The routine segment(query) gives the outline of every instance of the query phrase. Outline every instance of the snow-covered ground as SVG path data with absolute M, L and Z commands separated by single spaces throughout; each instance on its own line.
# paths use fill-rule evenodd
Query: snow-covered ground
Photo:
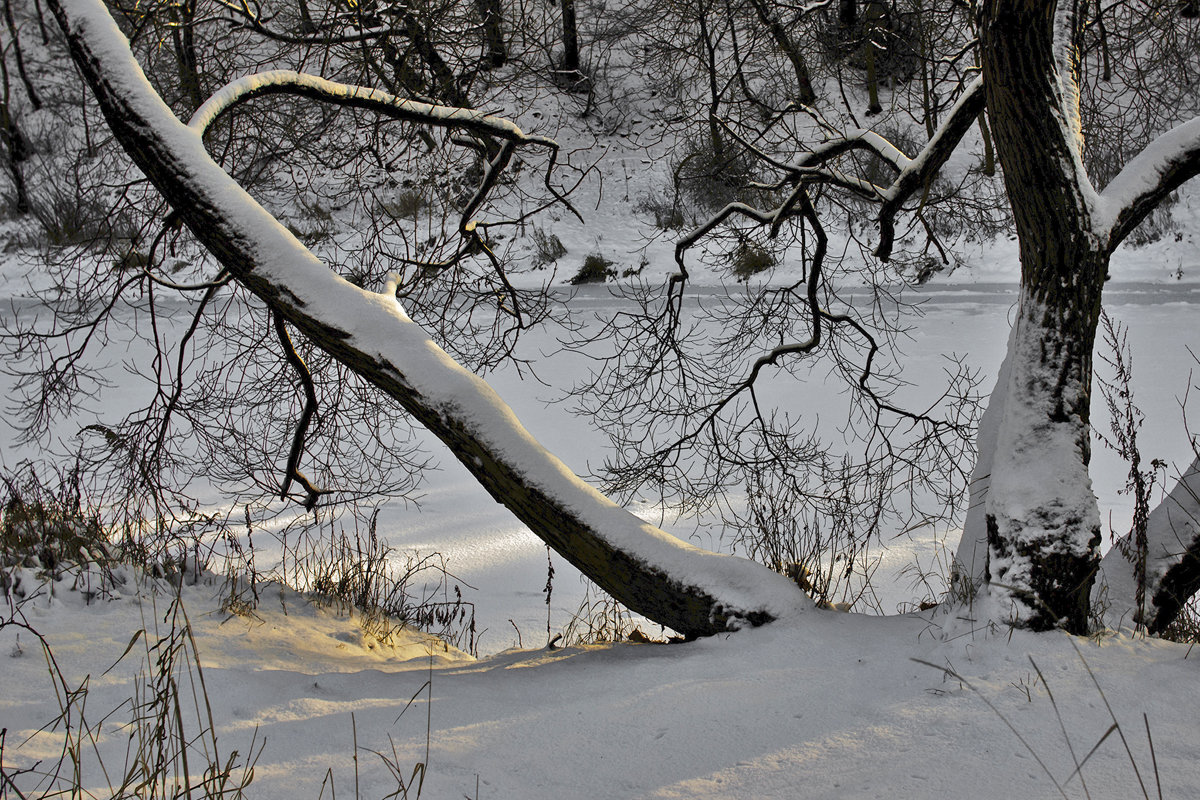
M 235 749 L 236 778 L 253 752 L 254 780 L 247 797 L 397 797 L 397 772 L 408 785 L 418 762 L 428 766 L 419 795 L 428 798 L 803 798 L 1054 797 L 1101 798 L 1159 797 L 1194 797 L 1200 776 L 1195 756 L 1197 664 L 1186 646 L 1141 639 L 1073 640 L 1063 635 L 989 630 L 935 610 L 912 616 L 884 618 L 817 610 L 787 622 L 684 644 L 626 644 L 557 650 L 508 651 L 476 661 L 414 636 L 393 648 L 361 635 L 350 622 L 267 587 L 253 616 L 232 616 L 218 610 L 221 581 L 183 590 L 216 734 L 215 745 L 196 721 L 189 643 L 177 659 L 184 737 L 197 740 L 189 759 L 197 777 L 206 764 L 200 742 L 226 760 Z M 170 599 L 121 599 L 84 606 L 79 594 L 60 590 L 55 601 L 39 598 L 22 607 L 26 619 L 49 639 L 69 689 L 87 685 L 74 711 L 93 727 L 82 760 L 84 796 L 108 797 L 94 753 L 99 752 L 110 775 L 123 775 L 136 756 L 125 751 L 137 732 L 128 700 L 147 685 L 140 669 L 160 657 L 165 647 L 146 648 L 169 634 Z M 0 632 L 0 727 L 5 727 L 5 768 L 53 763 L 63 744 L 54 732 L 35 733 L 59 713 L 56 691 L 37 641 L 9 627 Z

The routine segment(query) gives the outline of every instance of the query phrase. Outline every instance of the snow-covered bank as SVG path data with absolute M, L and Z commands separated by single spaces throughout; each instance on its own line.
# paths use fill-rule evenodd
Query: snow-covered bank
M 387 797 L 398 786 L 384 758 L 400 768 L 407 783 L 414 765 L 429 760 L 421 796 L 550 800 L 652 797 L 711 798 L 918 798 L 944 796 L 995 798 L 1059 796 L 1055 780 L 1069 796 L 1118 799 L 1142 795 L 1138 773 L 1150 796 L 1189 797 L 1200 781 L 1193 745 L 1200 727 L 1193 710 L 1198 665 L 1186 647 L 1149 639 L 1072 640 L 1062 635 L 975 629 L 971 622 L 933 610 L 918 616 L 882 618 L 819 611 L 796 621 L 678 645 L 621 645 L 550 651 L 509 651 L 475 662 L 416 639 L 393 651 L 365 638 L 349 621 L 314 609 L 295 596 L 267 595 L 254 615 L 233 618 L 217 609 L 218 586 L 186 588 L 183 601 L 196 635 L 219 745 L 242 765 L 252 742 L 259 746 L 250 798 Z M 71 686 L 88 679 L 87 718 L 95 722 L 117 707 L 104 724 L 103 748 L 109 770 L 120 770 L 129 733 L 127 700 L 147 656 L 141 642 L 110 672 L 135 631 L 146 629 L 152 642 L 170 632 L 162 621 L 169 597 L 92 604 L 61 597 L 54 605 L 39 600 L 24 608 L 28 620 L 47 636 Z M 7 629 L 0 633 L 0 727 L 7 727 L 6 768 L 56 753 L 53 736 L 30 736 L 58 712 L 38 644 Z M 84 783 L 99 796 L 105 796 L 93 764 Z M 1116 718 L 1134 761 L 1115 732 L 1104 738 Z M 1101 738 L 1078 776 L 1071 775 Z M 951 669 L 957 679 L 917 660 Z

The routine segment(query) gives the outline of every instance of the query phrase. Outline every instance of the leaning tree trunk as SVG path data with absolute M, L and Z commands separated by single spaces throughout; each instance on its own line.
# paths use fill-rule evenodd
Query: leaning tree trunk
M 1106 243 L 1095 236 L 1086 190 L 1091 188 L 1081 163 L 1074 14 L 1056 11 L 1054 3 L 994 0 L 984 7 L 981 35 L 981 62 L 995 141 L 1020 242 L 1021 293 L 1009 355 L 1011 369 L 1005 395 L 986 503 L 986 521 L 989 551 L 987 579 L 1013 598 L 1016 621 L 1037 630 L 1061 626 L 1072 632 L 1086 631 L 1089 592 L 1097 566 L 1101 524 L 1089 476 L 1092 352 L 1109 257 Z
M 677 539 L 621 509 L 576 476 L 537 443 L 484 381 L 460 367 L 403 313 L 393 293 L 376 294 L 351 285 L 322 264 L 208 157 L 198 132 L 180 123 L 154 92 L 100 0 L 48 0 L 65 34 L 73 59 L 93 91 L 117 140 L 174 208 L 196 237 L 242 285 L 262 299 L 319 347 L 395 399 L 447 446 L 489 493 L 582 572 L 627 606 L 686 635 L 702 635 L 769 621 L 813 606 L 791 581 L 751 561 L 703 551 Z M 446 124 L 469 117 L 471 112 L 437 107 L 428 115 Z M 514 125 L 496 124 L 497 135 L 523 136 Z
M 1114 630 L 1143 628 L 1150 633 L 1160 633 L 1175 620 L 1183 606 L 1200 588 L 1200 455 L 1183 473 L 1170 493 L 1150 514 L 1146 522 L 1144 552 L 1138 553 L 1136 538 L 1130 535 L 1117 542 L 1105 556 L 1101 565 L 1101 576 L 1093 592 L 1094 603 L 1103 610 L 1105 625 Z

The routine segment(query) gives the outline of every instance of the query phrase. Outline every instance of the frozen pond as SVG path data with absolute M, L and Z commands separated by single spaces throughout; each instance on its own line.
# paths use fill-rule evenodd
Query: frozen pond
M 442 467 L 428 476 L 418 510 L 399 503 L 383 508 L 379 527 L 393 547 L 443 553 L 452 572 L 475 589 L 465 593 L 476 605 L 481 652 L 494 652 L 516 644 L 520 629 L 525 647 L 544 644 L 548 614 L 543 591 L 547 575 L 546 547 L 485 494 L 436 441 L 427 446 Z M 1144 462 L 1156 457 L 1180 466 L 1191 458 L 1180 405 L 1193 379 L 1191 349 L 1200 347 L 1196 314 L 1200 307 L 1200 285 L 1120 283 L 1107 288 L 1106 309 L 1127 327 L 1132 352 L 1136 402 L 1147 416 L 1140 440 Z M 989 388 L 1002 356 L 1016 290 L 1012 285 L 971 284 L 922 288 L 905 296 L 909 302 L 922 302 L 923 316 L 911 318 L 911 339 L 905 341 L 905 378 L 920 385 L 922 375 L 940 376 L 945 354 L 956 353 L 983 373 L 983 387 Z M 585 472 L 603 462 L 605 440 L 563 405 L 549 402 L 587 368 L 586 359 L 570 355 L 538 356 L 558 349 L 550 333 L 532 334 L 522 350 L 546 385 L 523 379 L 512 370 L 495 373 L 488 379 L 534 435 L 575 470 Z M 902 570 L 915 559 L 927 567 L 936 560 L 935 535 L 929 531 L 890 540 L 875 580 L 881 606 L 886 613 L 912 598 L 911 577 Z M 1127 467 L 1099 443 L 1093 450 L 1093 475 L 1105 522 L 1117 531 L 1126 530 L 1131 513 L 1129 499 L 1120 494 Z M 579 605 L 582 591 L 578 576 L 559 556 L 550 556 L 555 570 L 549 625 L 559 631 Z M 569 300 L 571 314 L 582 320 L 620 306 L 604 287 L 586 287 Z M 715 546 L 712 529 L 698 529 L 693 521 L 661 520 L 657 509 L 642 509 L 657 523 L 704 546 Z M 812 392 L 818 399 L 813 410 L 835 419 L 842 399 L 834 392 Z M 7 468 L 29 454 L 16 451 L 11 432 L 4 436 L 0 457 Z M 103 408 L 118 408 L 132 400 L 120 386 L 105 401 Z M 1094 404 L 1094 426 L 1107 432 L 1107 415 L 1100 400 Z

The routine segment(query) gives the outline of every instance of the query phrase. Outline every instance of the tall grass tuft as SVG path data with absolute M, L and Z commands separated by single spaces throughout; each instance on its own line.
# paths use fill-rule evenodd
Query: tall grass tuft
M 120 657 L 104 673 L 110 672 L 140 648 L 143 663 L 135 680 L 133 696 L 120 706 L 97 717 L 88 709 L 90 674 L 76 684 L 62 671 L 48 642 L 28 621 L 17 603 L 0 620 L 0 629 L 13 628 L 38 644 L 44 658 L 58 713 L 29 739 L 50 737 L 60 743 L 58 757 L 51 761 L 22 759 L 19 744 L 14 757 L 6 753 L 7 731 L 0 732 L 0 800 L 23 798 L 187 798 L 231 800 L 245 797 L 254 777 L 254 765 L 264 745 L 255 731 L 244 754 L 236 749 L 224 754 L 219 746 L 201 663 L 186 614 L 177 594 L 164 614 L 134 634 Z M 124 733 L 125 748 L 118 751 L 115 730 Z M 164 621 L 165 633 L 152 627 L 160 617 Z

